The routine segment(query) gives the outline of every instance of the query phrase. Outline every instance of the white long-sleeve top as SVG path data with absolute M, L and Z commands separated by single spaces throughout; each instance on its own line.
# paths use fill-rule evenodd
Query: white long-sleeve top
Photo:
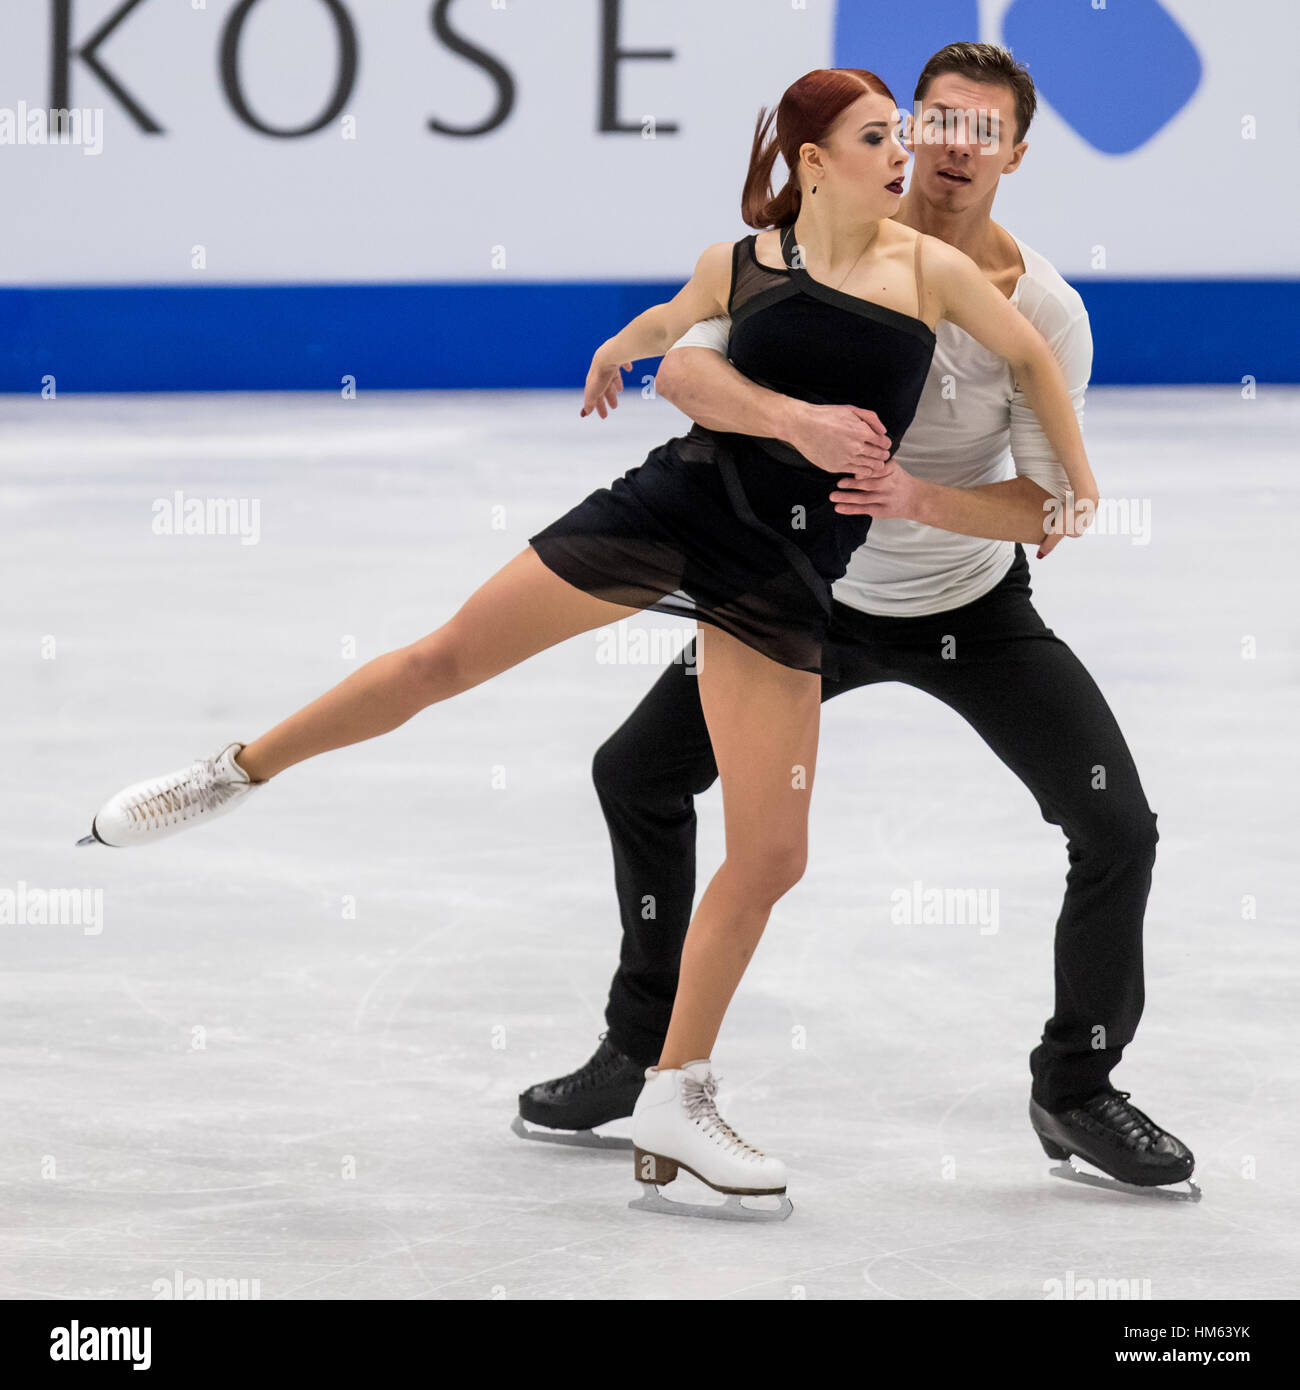
M 894 457 L 897 464 L 915 477 L 947 486 L 970 487 L 1002 481 L 1018 475 L 1029 478 L 1061 499 L 1069 484 L 1065 473 L 1007 363 L 946 319 L 937 325 L 935 352 L 916 415 Z M 944 611 L 972 602 L 997 585 L 1014 559 L 1014 542 L 962 536 L 909 520 L 877 518 L 834 591 L 835 598 L 862 611 L 881 616 L 916 616 Z M 1046 339 L 1062 369 L 1081 426 L 1094 349 L 1087 312 L 1081 298 L 1047 259 L 1016 238 L 1025 267 L 1010 300 Z M 731 320 L 720 316 L 695 325 L 673 347 L 705 347 L 727 356 Z

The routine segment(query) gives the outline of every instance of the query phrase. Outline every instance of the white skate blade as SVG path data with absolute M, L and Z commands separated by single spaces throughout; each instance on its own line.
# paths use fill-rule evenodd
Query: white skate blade
M 793 1211 L 792 1201 L 784 1194 L 753 1196 L 738 1194 L 725 1194 L 725 1201 L 721 1203 L 690 1203 L 677 1201 L 664 1196 L 660 1187 L 653 1184 L 641 1184 L 642 1195 L 628 1203 L 630 1209 L 669 1215 L 744 1222 L 777 1222 L 786 1220 Z M 762 1207 L 747 1206 L 742 1203 L 756 1201 L 777 1202 L 776 1206 Z
M 1096 1173 L 1077 1167 L 1073 1161 L 1066 1159 L 1049 1170 L 1052 1176 L 1084 1185 L 1141 1197 L 1184 1202 L 1199 1202 L 1202 1198 L 1202 1189 L 1190 1179 L 1185 1180 L 1185 1189 L 1180 1183 L 1161 1186 L 1142 1186 L 1126 1183 L 1101 1173 Z
M 511 1122 L 511 1131 L 520 1138 L 565 1146 L 599 1150 L 631 1151 L 633 1147 L 632 1138 L 601 1134 L 591 1129 L 571 1131 L 529 1126 L 518 1113 Z

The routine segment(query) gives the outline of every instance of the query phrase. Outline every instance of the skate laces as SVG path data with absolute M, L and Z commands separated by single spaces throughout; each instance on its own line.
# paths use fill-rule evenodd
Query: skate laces
M 745 1142 L 719 1115 L 716 1107 L 717 1079 L 711 1072 L 702 1082 L 686 1074 L 683 1079 L 683 1102 L 690 1119 L 702 1126 L 706 1136 L 720 1142 L 725 1150 L 738 1149 L 756 1158 L 763 1158 L 762 1152 Z
M 618 1066 L 618 1056 L 602 1048 L 583 1066 L 552 1083 L 556 1092 L 563 1095 L 597 1088 L 609 1079 Z
M 1148 1145 L 1155 1145 L 1164 1133 L 1150 1118 L 1129 1103 L 1131 1092 L 1114 1091 L 1101 1097 L 1090 1107 L 1098 1119 L 1108 1124 L 1125 1139 L 1133 1136 L 1146 1141 Z
M 177 818 L 186 819 L 192 811 L 216 808 L 236 789 L 233 785 L 223 781 L 216 769 L 216 759 L 196 760 L 184 776 L 173 782 L 155 786 L 154 790 L 142 793 L 131 800 L 126 809 L 134 820 L 145 825 L 169 823 Z

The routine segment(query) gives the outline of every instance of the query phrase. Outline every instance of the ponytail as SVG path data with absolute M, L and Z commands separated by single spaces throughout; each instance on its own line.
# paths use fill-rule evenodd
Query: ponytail
M 742 193 L 741 208 L 744 223 L 757 229 L 788 226 L 799 215 L 802 199 L 797 170 L 803 145 L 823 143 L 844 110 L 866 92 L 886 98 L 897 106 L 889 87 L 875 74 L 865 69 L 818 69 L 804 75 L 787 89 L 775 111 L 760 110 L 752 142 L 749 166 Z M 773 196 L 771 179 L 777 153 L 781 154 L 788 172 L 784 186 Z
M 780 142 L 773 130 L 778 112 L 762 108 L 759 113 L 751 148 L 750 160 L 742 194 L 741 206 L 742 218 L 746 224 L 757 229 L 788 225 L 797 217 L 801 202 L 801 195 L 795 170 L 790 170 L 785 184 L 774 197 L 771 187 L 771 179 Z

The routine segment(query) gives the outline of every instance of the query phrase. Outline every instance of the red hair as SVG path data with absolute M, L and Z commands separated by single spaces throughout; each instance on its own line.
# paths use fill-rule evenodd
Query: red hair
M 883 79 L 864 69 L 835 68 L 813 70 L 797 80 L 784 93 L 775 111 L 760 109 L 751 150 L 750 162 L 742 194 L 742 217 L 746 224 L 758 229 L 787 225 L 797 218 L 802 196 L 797 177 L 800 148 L 806 143 L 821 144 L 844 110 L 865 93 L 887 97 L 897 107 L 895 98 Z M 773 196 L 770 178 L 779 152 L 789 171 L 785 185 Z

